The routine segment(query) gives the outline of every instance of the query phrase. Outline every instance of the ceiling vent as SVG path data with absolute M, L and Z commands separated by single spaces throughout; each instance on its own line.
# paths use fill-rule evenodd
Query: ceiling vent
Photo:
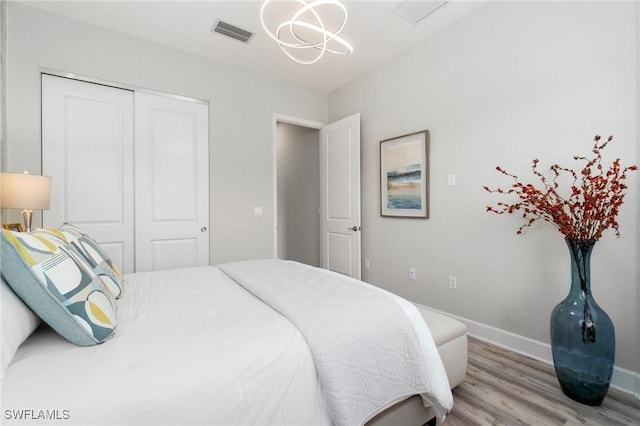
M 254 34 L 254 33 L 240 28 L 218 19 L 215 24 L 211 31 L 218 33 L 242 42 L 246 44 L 250 41 Z
M 404 0 L 399 2 L 396 6 L 390 9 L 395 13 L 412 24 L 415 25 L 422 20 L 446 4 L 447 0 L 433 1 L 428 0 L 424 1 Z

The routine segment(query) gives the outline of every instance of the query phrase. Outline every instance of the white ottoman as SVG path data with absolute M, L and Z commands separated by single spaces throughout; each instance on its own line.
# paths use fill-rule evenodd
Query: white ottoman
M 462 383 L 466 374 L 467 362 L 467 327 L 459 321 L 443 314 L 439 313 L 421 305 L 416 305 L 423 317 L 431 332 L 444 365 L 450 385 L 452 389 Z
M 444 365 L 450 385 L 452 389 L 462 383 L 466 374 L 467 364 L 467 327 L 459 321 L 421 305 L 416 305 L 423 317 L 431 332 Z M 423 425 L 434 417 L 433 409 L 423 407 L 421 398 L 416 395 L 401 402 L 382 412 L 365 424 L 369 426 L 398 426 Z

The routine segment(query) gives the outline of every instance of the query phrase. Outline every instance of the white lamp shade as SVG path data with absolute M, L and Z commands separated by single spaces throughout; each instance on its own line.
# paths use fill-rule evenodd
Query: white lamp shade
M 30 209 L 49 209 L 50 203 L 51 178 L 48 176 L 34 175 L 23 173 L 0 173 L 0 208 Z

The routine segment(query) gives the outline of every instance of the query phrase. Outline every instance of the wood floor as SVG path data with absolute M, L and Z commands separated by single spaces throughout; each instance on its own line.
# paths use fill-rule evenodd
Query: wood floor
M 611 388 L 602 405 L 598 407 L 586 406 L 569 399 L 561 391 L 552 365 L 541 362 L 470 337 L 469 342 L 469 360 L 466 380 L 453 391 L 454 401 L 454 409 L 445 422 L 445 426 L 468 425 L 595 425 L 599 426 L 630 425 L 640 425 L 640 401 L 632 396 Z

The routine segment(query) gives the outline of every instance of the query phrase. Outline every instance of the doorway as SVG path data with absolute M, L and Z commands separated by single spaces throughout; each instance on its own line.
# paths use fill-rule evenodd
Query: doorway
M 285 260 L 293 260 L 317 267 L 321 266 L 320 222 L 319 129 L 283 121 L 276 122 L 277 179 L 277 258 Z
M 273 128 L 274 200 L 274 249 L 273 254 L 274 258 L 296 260 L 360 279 L 361 275 L 360 152 L 360 114 L 356 113 L 328 125 L 274 114 Z M 281 189 L 278 180 L 286 175 L 279 169 L 286 168 L 278 162 L 281 150 L 279 148 L 280 134 L 291 131 L 307 140 L 308 144 L 301 144 L 297 147 L 314 152 L 309 158 L 290 156 L 289 164 L 301 173 L 289 182 L 293 185 L 298 185 L 299 181 L 308 183 L 304 190 L 296 189 L 295 194 L 304 194 L 305 203 L 293 196 L 286 194 L 284 183 Z M 293 213 L 300 213 L 304 225 L 294 225 L 289 216 Z M 319 262 L 312 252 L 319 246 L 320 258 Z M 319 162 L 318 173 L 309 171 Z M 308 234 L 315 233 L 319 226 L 319 235 L 318 239 Z M 292 207 L 286 205 L 287 200 L 293 200 Z M 317 192 L 313 182 L 320 184 Z M 303 249 L 296 247 L 298 243 L 303 244 Z M 282 123 L 295 126 L 281 126 Z M 300 257 L 304 250 L 305 258 Z

